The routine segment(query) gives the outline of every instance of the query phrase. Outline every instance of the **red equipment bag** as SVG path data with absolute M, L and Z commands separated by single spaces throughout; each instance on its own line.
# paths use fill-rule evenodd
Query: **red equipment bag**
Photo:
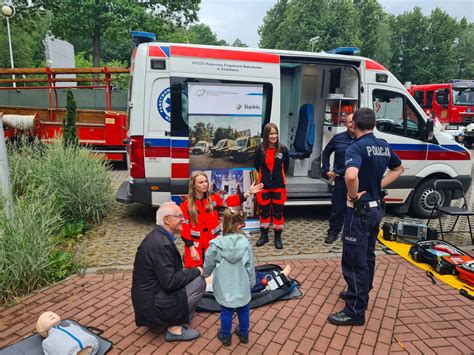
M 438 240 L 428 240 L 426 241 L 419 241 L 411 247 L 409 253 L 415 261 L 426 263 L 432 266 L 439 274 L 444 275 L 448 274 L 455 275 L 459 272 L 457 269 L 459 266 L 474 260 L 470 255 L 457 247 L 447 242 Z
M 459 279 L 463 281 L 469 285 L 474 286 L 474 260 L 472 260 L 458 266 L 456 266 L 456 271 L 457 269 Z

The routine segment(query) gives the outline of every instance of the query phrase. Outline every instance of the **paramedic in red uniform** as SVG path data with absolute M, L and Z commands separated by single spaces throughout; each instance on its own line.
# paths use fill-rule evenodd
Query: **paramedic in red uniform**
M 259 205 L 259 212 L 261 235 L 256 244 L 259 248 L 269 241 L 269 231 L 270 223 L 273 222 L 275 248 L 279 249 L 283 248 L 281 237 L 284 223 L 283 208 L 287 195 L 285 174 L 287 173 L 289 165 L 289 158 L 288 149 L 283 145 L 279 143 L 278 132 L 278 127 L 273 123 L 267 123 L 263 130 L 263 144 L 257 149 L 255 159 L 255 167 L 258 173 L 258 182 L 263 184 L 263 190 L 257 194 L 257 201 Z
M 249 190 L 243 194 L 229 195 L 221 195 L 220 192 L 212 194 L 209 189 L 210 185 L 206 173 L 199 171 L 195 171 L 190 175 L 188 197 L 180 206 L 184 216 L 183 228 L 181 236 L 185 244 L 184 251 L 184 264 L 186 268 L 202 266 L 204 261 L 203 258 L 211 240 L 215 238 L 220 233 L 221 229 L 219 221 L 218 207 L 228 207 L 239 206 L 250 196 L 258 192 L 263 188 L 262 184 L 252 184 Z

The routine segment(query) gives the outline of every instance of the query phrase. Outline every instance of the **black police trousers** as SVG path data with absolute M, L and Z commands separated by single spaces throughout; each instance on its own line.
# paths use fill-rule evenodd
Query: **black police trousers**
M 369 292 L 372 287 L 375 265 L 375 245 L 380 223 L 383 216 L 383 212 L 380 206 L 370 207 L 368 202 L 363 204 L 362 213 L 358 213 L 354 208 L 347 207 L 345 213 L 344 229 L 342 238 L 343 244 L 342 267 L 342 272 L 345 280 L 348 286 L 346 294 L 346 305 L 343 311 L 347 315 L 358 320 L 365 319 L 365 312 L 367 309 L 369 297 Z
M 328 235 L 338 235 L 343 228 L 347 197 L 347 188 L 345 182 L 344 177 L 340 176 L 337 176 L 333 187 L 331 201 L 332 205 L 329 220 L 329 224 Z

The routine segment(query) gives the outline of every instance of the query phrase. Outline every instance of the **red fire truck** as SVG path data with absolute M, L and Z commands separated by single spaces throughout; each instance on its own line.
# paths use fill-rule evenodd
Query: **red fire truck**
M 466 135 L 466 140 L 470 140 L 471 144 L 474 139 L 474 80 L 464 80 L 454 79 L 442 84 L 411 85 L 410 83 L 406 84 L 407 89 L 423 109 L 429 115 L 431 114 L 444 126 L 445 132 L 454 135 L 463 131 Z
M 25 90 L 47 90 L 47 95 L 43 95 L 49 104 L 39 103 L 34 106 L 10 105 L 0 102 L 0 112 L 3 116 L 3 123 L 6 137 L 10 138 L 19 135 L 35 136 L 43 140 L 48 140 L 62 133 L 62 121 L 66 113 L 65 105 L 60 107 L 58 98 L 59 92 L 70 88 L 75 90 L 86 89 L 100 89 L 105 90 L 105 110 L 87 109 L 77 109 L 76 116 L 77 134 L 81 145 L 86 145 L 105 156 L 109 160 L 126 162 L 126 146 L 124 142 L 127 133 L 126 112 L 112 111 L 112 74 L 128 74 L 130 69 L 122 68 L 45 68 L 32 68 L 0 69 L 0 90 L 10 90 L 13 94 Z M 82 76 L 73 78 L 58 77 L 62 74 L 74 74 Z M 8 85 L 16 82 L 16 88 L 1 85 Z M 13 74 L 17 77 L 14 79 L 4 78 Z M 79 83 L 73 87 L 71 83 Z M 56 84 L 63 83 L 62 87 Z

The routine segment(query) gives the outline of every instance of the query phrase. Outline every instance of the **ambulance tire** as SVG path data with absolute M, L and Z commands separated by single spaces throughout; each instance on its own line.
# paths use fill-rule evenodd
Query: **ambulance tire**
M 413 196 L 411 205 L 413 216 L 414 214 L 417 218 L 421 218 L 425 219 L 430 217 L 432 209 L 434 205 L 434 191 L 433 184 L 436 179 L 432 178 L 423 181 L 416 187 L 415 192 Z M 451 203 L 452 195 L 451 191 L 438 191 L 441 199 L 442 206 L 447 206 Z M 433 218 L 438 218 L 438 213 L 433 213 Z

